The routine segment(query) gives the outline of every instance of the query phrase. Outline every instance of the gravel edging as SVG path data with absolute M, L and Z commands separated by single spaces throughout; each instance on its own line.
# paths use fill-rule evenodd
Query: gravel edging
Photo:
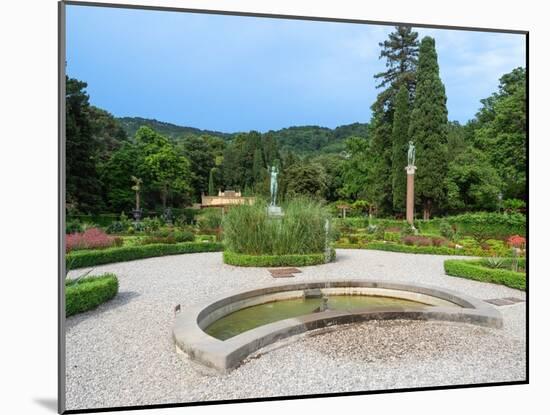
M 265 269 L 232 267 L 222 263 L 222 253 L 198 253 L 140 260 L 95 267 L 94 275 L 112 271 L 118 275 L 120 287 L 118 296 L 94 310 L 68 318 L 66 335 L 67 353 L 67 409 L 74 409 L 275 396 L 457 384 L 521 380 L 525 379 L 525 302 L 499 308 L 504 318 L 504 329 L 488 329 L 470 325 L 438 322 L 371 322 L 347 326 L 325 333 L 301 337 L 251 359 L 228 375 L 213 375 L 176 352 L 171 335 L 175 305 L 181 304 L 182 309 L 240 289 L 251 289 L 266 284 L 279 283 Z M 480 299 L 511 297 L 525 298 L 524 292 L 497 285 L 445 276 L 442 262 L 449 256 L 404 254 L 367 250 L 338 250 L 336 262 L 312 267 L 304 267 L 291 281 L 345 278 L 360 278 L 422 283 L 455 290 Z

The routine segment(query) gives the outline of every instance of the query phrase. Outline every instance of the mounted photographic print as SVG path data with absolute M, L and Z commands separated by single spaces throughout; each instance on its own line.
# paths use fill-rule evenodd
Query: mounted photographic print
M 69 2 L 60 2 L 60 277 L 60 346 L 59 411 L 68 413 L 223 402 L 526 383 L 527 378 L 527 92 L 527 32 L 323 18 Z

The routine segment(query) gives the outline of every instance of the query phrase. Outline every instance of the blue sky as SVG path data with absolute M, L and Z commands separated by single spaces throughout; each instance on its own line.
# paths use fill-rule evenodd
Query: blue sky
M 339 125 L 370 121 L 370 106 L 378 93 L 373 75 L 384 70 L 385 62 L 378 59 L 380 49 L 378 42 L 385 40 L 393 28 L 386 26 L 287 20 L 93 7 L 69 5 L 67 9 L 67 75 L 86 81 L 92 104 L 105 109 L 117 116 L 140 116 L 192 127 L 230 132 L 254 130 L 265 131 L 296 125 L 319 125 L 333 128 Z M 516 67 L 525 65 L 525 39 L 522 35 L 419 28 L 420 37 L 429 35 L 435 38 L 440 67 L 440 74 L 445 85 L 448 99 L 449 119 L 463 123 L 474 116 L 480 105 L 479 101 L 497 90 L 499 77 Z

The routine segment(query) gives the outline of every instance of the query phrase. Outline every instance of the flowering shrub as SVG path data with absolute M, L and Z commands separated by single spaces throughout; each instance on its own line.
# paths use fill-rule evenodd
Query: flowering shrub
M 110 236 L 100 229 L 96 228 L 92 228 L 80 233 L 68 234 L 66 237 L 66 252 L 69 252 L 73 250 L 84 249 L 101 249 L 116 246 L 121 246 L 123 241 L 119 238 Z
M 511 247 L 522 249 L 525 249 L 526 243 L 526 239 L 523 237 L 519 235 L 512 235 L 514 236 L 510 236 L 507 240 L 507 244 Z

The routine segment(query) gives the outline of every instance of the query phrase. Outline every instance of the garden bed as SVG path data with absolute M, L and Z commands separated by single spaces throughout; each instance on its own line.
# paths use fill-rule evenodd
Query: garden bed
M 428 246 L 420 246 L 391 243 L 377 242 L 371 242 L 373 243 L 361 244 L 353 244 L 339 243 L 335 244 L 335 248 L 342 249 L 367 249 L 394 252 L 420 254 L 445 255 L 453 255 L 468 256 L 469 254 L 463 249 L 459 249 L 446 247 Z
M 268 267 L 297 266 L 307 266 L 323 264 L 334 260 L 335 256 L 335 252 L 333 248 L 327 262 L 326 253 L 302 254 L 276 255 L 254 255 L 242 254 L 229 251 L 224 251 L 223 256 L 224 263 L 235 266 L 250 267 Z
M 110 248 L 94 250 L 80 250 L 71 252 L 66 255 L 66 263 L 68 269 L 72 269 L 133 260 L 161 256 L 205 252 L 215 252 L 223 250 L 223 244 L 215 242 L 185 242 L 173 244 L 156 244 L 131 246 Z
M 496 268 L 491 268 L 485 265 L 485 260 L 446 260 L 444 263 L 444 268 L 447 275 L 471 279 L 474 280 L 504 285 L 514 289 L 526 290 L 526 274 L 522 272 L 516 272 L 508 269 Z M 518 259 L 519 267 L 525 267 L 525 259 Z M 503 266 L 507 266 L 511 262 L 511 258 L 504 261 Z
M 115 297 L 118 292 L 118 278 L 113 274 L 105 274 L 101 276 L 93 276 L 75 280 L 66 279 L 65 284 L 65 308 L 67 317 L 75 314 L 84 312 L 93 309 L 107 301 Z

